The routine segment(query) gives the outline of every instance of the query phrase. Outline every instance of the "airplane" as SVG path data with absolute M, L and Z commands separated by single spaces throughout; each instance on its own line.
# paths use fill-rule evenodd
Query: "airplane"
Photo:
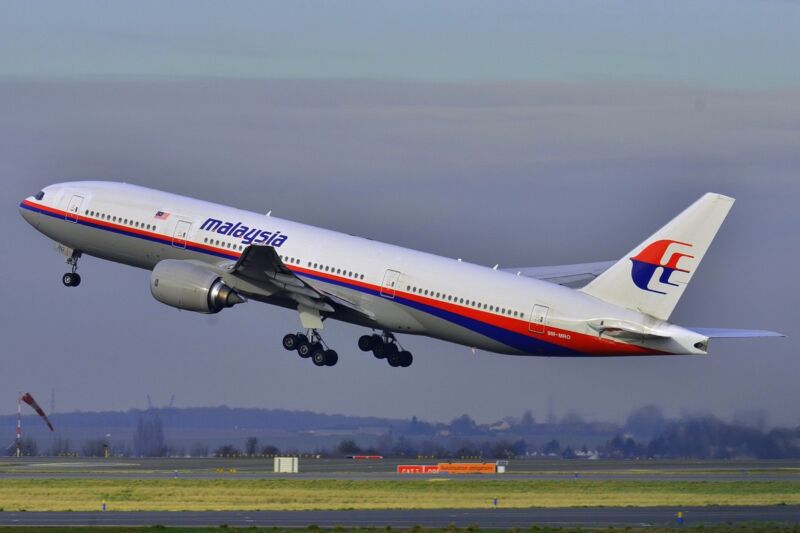
M 71 269 L 61 279 L 66 287 L 79 286 L 78 262 L 83 254 L 150 270 L 150 291 L 155 299 L 169 306 L 199 313 L 214 313 L 253 300 L 297 311 L 302 330 L 284 335 L 282 346 L 319 366 L 334 366 L 340 357 L 322 338 L 323 321 L 331 318 L 373 330 L 358 339 L 357 347 L 394 367 L 409 367 L 414 358 L 399 342 L 397 334 L 422 335 L 493 353 L 539 356 L 635 356 L 707 354 L 709 338 L 775 337 L 784 335 L 769 331 L 680 327 L 667 321 L 735 200 L 712 192 L 704 195 L 619 260 L 557 266 L 499 269 L 426 253 L 248 211 L 125 183 L 87 181 L 52 184 L 20 203 L 21 216 L 37 230 L 54 241 Z

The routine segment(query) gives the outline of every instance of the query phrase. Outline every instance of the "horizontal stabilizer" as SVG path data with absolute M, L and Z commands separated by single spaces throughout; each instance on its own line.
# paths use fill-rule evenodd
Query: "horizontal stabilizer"
M 719 328 L 686 328 L 710 338 L 749 338 L 772 337 L 785 337 L 785 335 L 780 333 L 766 330 L 729 329 Z
M 502 269 L 504 271 L 518 275 L 538 279 L 552 283 L 576 288 L 582 286 L 591 281 L 615 264 L 616 261 L 604 261 L 598 262 L 552 266 L 525 267 Z

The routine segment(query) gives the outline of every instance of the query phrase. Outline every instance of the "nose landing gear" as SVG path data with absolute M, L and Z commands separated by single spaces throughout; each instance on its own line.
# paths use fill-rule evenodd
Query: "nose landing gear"
M 383 335 L 374 334 L 361 336 L 358 341 L 358 347 L 363 351 L 371 351 L 376 358 L 381 359 L 386 359 L 389 365 L 393 367 L 409 367 L 413 361 L 413 357 L 411 353 L 402 348 L 392 333 L 384 331 Z
M 284 348 L 289 351 L 295 350 L 301 358 L 310 358 L 316 366 L 334 366 L 338 361 L 338 355 L 336 351 L 329 348 L 315 328 L 308 331 L 308 335 L 301 333 L 285 335 L 282 342 Z
M 77 287 L 81 282 L 81 276 L 77 273 L 78 261 L 81 255 L 81 252 L 74 251 L 71 255 L 67 257 L 66 262 L 71 267 L 71 271 L 62 275 L 62 283 L 68 287 Z

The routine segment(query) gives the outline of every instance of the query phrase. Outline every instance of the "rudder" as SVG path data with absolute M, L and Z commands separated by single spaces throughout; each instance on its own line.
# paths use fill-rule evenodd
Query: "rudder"
M 706 193 L 676 217 L 618 261 L 613 266 L 580 290 L 585 293 L 615 305 L 647 314 L 666 321 L 674 309 L 734 202 L 733 198 L 714 193 Z

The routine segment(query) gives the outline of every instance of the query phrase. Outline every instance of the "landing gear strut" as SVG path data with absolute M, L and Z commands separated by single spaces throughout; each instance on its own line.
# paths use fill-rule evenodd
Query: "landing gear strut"
M 381 359 L 386 359 L 389 365 L 393 367 L 407 367 L 411 365 L 413 361 L 413 357 L 411 353 L 402 348 L 392 333 L 385 331 L 382 335 L 374 334 L 361 336 L 358 341 L 358 347 L 363 351 L 371 351 L 376 358 Z
M 301 358 L 311 358 L 312 362 L 317 366 L 334 366 L 338 361 L 338 356 L 337 352 L 329 348 L 315 329 L 310 329 L 307 334 L 299 333 L 285 335 L 282 342 L 284 348 L 289 351 L 295 350 Z
M 71 271 L 62 275 L 62 283 L 68 287 L 77 287 L 81 282 L 81 276 L 77 273 L 78 261 L 81 255 L 80 252 L 75 251 L 66 259 L 66 263 L 71 266 Z

